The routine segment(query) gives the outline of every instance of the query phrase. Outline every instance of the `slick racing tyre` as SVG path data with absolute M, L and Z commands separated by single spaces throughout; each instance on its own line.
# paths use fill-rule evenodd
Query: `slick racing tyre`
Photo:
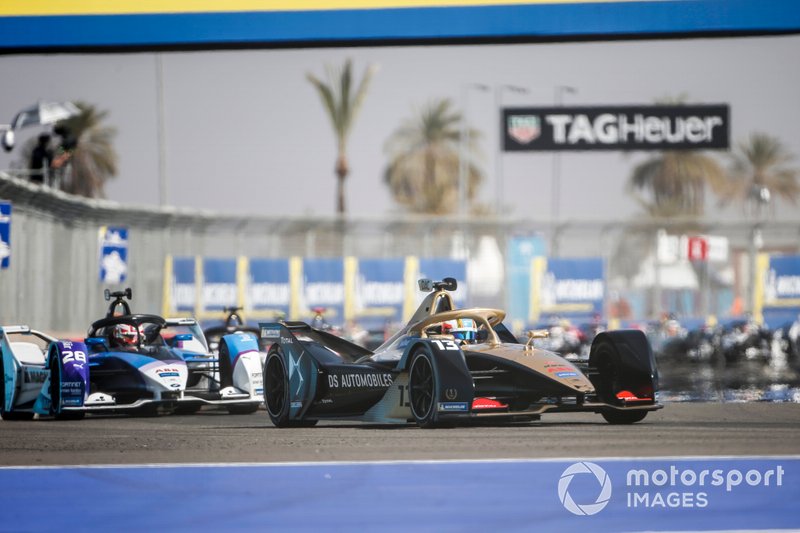
M 609 424 L 618 425 L 626 425 L 638 422 L 644 419 L 649 411 L 641 410 L 631 410 L 627 411 L 613 410 L 606 410 L 601 412 L 602 416 Z
M 80 420 L 85 417 L 85 413 L 81 411 L 64 411 L 60 412 L 61 400 L 61 367 L 59 363 L 59 355 L 54 354 L 50 359 L 50 396 L 51 398 L 50 413 L 56 420 Z
M 317 420 L 289 420 L 290 405 L 289 398 L 289 379 L 280 348 L 271 349 L 266 361 L 263 374 L 264 378 L 264 395 L 265 405 L 271 421 L 277 428 L 300 427 L 310 427 L 316 425 Z
M 431 428 L 436 426 L 436 414 L 437 382 L 436 369 L 431 355 L 428 349 L 424 347 L 419 347 L 413 356 L 409 370 L 408 394 L 412 414 L 417 425 L 423 428 Z

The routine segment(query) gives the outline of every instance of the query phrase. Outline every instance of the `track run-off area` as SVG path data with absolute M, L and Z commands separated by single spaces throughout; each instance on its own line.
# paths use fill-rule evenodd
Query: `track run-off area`
M 0 422 L 0 531 L 115 530 L 368 530 L 484 531 L 488 530 L 593 531 L 778 530 L 800 528 L 796 504 L 800 497 L 800 404 L 785 403 L 670 403 L 634 426 L 612 426 L 592 414 L 552 414 L 535 423 L 427 430 L 326 421 L 313 428 L 274 429 L 263 410 L 253 415 L 235 416 L 208 410 L 192 416 L 169 415 L 147 418 L 89 416 L 81 421 Z

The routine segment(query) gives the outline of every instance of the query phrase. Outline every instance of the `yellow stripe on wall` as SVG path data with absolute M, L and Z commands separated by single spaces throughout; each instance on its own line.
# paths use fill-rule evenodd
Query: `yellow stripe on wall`
M 100 15 L 185 13 L 238 12 L 255 11 L 315 11 L 332 10 L 443 7 L 555 4 L 584 3 L 614 3 L 633 0 L 426 0 L 297 0 L 290 2 L 283 0 L 232 0 L 228 1 L 214 0 L 119 0 L 114 2 L 91 0 L 5 0 L 0 3 L 0 16 Z

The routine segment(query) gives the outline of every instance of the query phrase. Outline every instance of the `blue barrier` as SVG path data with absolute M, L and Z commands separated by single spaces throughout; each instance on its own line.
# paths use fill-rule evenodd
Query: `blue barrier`
M 800 494 L 800 456 L 779 458 L 689 458 L 464 461 L 221 465 L 191 465 L 30 468 L 0 468 L 2 503 L 1 531 L 99 530 L 104 529 L 141 531 L 154 529 L 171 531 L 232 530 L 299 530 L 530 531 L 606 531 L 757 530 L 799 528 L 800 517 L 795 508 Z M 48 512 L 40 512 L 44 501 Z

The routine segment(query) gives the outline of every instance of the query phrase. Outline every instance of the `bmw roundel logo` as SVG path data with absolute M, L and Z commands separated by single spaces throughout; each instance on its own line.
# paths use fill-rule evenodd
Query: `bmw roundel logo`
M 559 498 L 562 504 L 567 510 L 576 515 L 587 516 L 596 514 L 606 507 L 611 497 L 612 491 L 612 486 L 610 478 L 603 468 L 592 462 L 578 462 L 566 468 L 559 479 L 558 488 L 558 492 Z M 574 501 L 569 491 L 570 484 L 575 476 L 582 476 L 584 475 L 594 476 L 599 486 L 598 494 L 594 502 L 584 502 L 578 503 Z

